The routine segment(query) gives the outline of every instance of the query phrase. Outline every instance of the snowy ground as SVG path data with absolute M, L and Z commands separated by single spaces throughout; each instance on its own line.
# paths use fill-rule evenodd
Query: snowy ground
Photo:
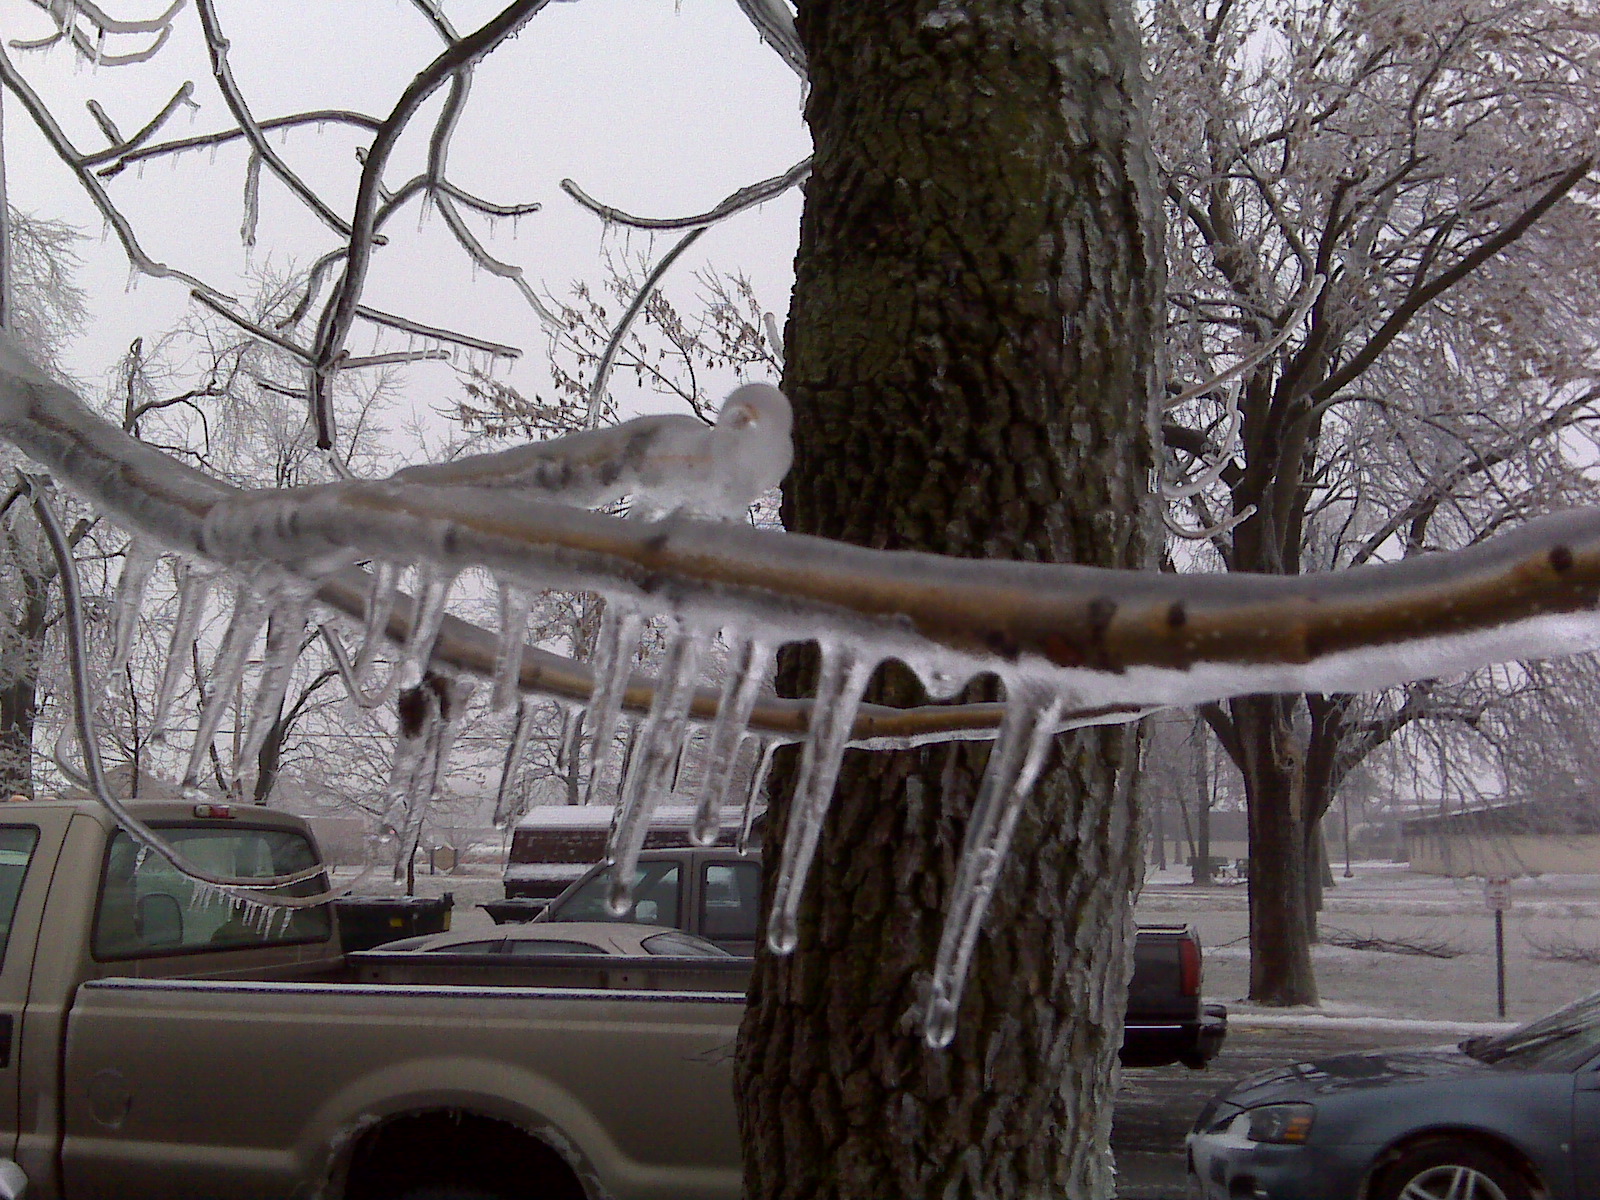
M 1320 944 L 1312 952 L 1323 1004 L 1304 1018 L 1357 1018 L 1377 1029 L 1389 1018 L 1468 1024 L 1497 1021 L 1493 915 L 1486 905 L 1482 880 L 1453 880 L 1410 873 L 1403 864 L 1355 863 L 1351 880 L 1336 866 L 1336 886 L 1327 892 L 1321 921 L 1324 933 L 1438 944 L 1462 952 L 1449 960 Z M 1512 881 L 1510 910 L 1505 917 L 1507 1019 L 1525 1020 L 1600 988 L 1600 966 L 1552 960 L 1538 948 L 1558 945 L 1588 947 L 1600 960 L 1600 876 L 1548 875 Z M 1205 990 L 1209 998 L 1226 1002 L 1235 1019 L 1275 1023 L 1297 1016 L 1280 1009 L 1263 1012 L 1244 1002 L 1248 981 L 1246 892 L 1243 884 L 1197 888 L 1187 883 L 1188 869 L 1151 873 L 1136 911 L 1142 923 L 1186 921 L 1197 927 L 1205 947 Z

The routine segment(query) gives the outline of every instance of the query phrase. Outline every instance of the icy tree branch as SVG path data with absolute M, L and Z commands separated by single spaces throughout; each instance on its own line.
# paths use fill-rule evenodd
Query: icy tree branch
M 738 190 L 710 209 L 700 214 L 677 218 L 650 218 L 637 216 L 599 202 L 590 196 L 572 179 L 563 179 L 560 185 L 575 201 L 607 222 L 636 228 L 658 230 L 687 229 L 713 224 L 772 199 L 801 184 L 811 175 L 812 161 L 809 156 L 784 173 Z
M 178 550 L 238 569 L 272 564 L 330 587 L 349 586 L 329 573 L 366 558 L 425 563 L 450 572 L 474 565 L 524 586 L 594 590 L 642 608 L 794 639 L 863 646 L 954 682 L 982 673 L 1049 684 L 1079 708 L 1191 703 L 1260 691 L 1361 691 L 1510 659 L 1579 652 L 1600 645 L 1600 510 L 1577 510 L 1544 518 L 1471 548 L 1324 575 L 1163 575 L 1048 564 L 953 559 L 918 553 L 876 551 L 808 537 L 673 517 L 659 522 L 629 521 L 478 489 L 361 482 L 244 495 L 122 434 L 7 348 L 0 355 L 0 432 L 109 516 Z

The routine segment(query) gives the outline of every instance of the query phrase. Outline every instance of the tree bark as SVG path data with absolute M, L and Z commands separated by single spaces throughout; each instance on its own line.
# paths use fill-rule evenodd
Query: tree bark
M 1290 715 L 1295 696 L 1252 696 L 1233 701 L 1230 706 L 1242 760 L 1240 764 L 1247 798 L 1250 860 L 1249 891 L 1251 965 L 1249 999 L 1267 1005 L 1314 1005 L 1319 1001 L 1310 952 L 1311 941 L 1306 894 L 1308 872 L 1303 757 Z
M 817 151 L 803 220 L 784 381 L 796 407 L 796 460 L 783 496 L 787 528 L 882 548 L 1129 566 L 1149 566 L 1153 411 L 1163 288 L 1159 210 L 1146 141 L 1137 29 L 1124 3 L 810 3 L 799 10 L 813 81 L 806 109 Z M 736 1067 L 748 1197 L 1111 1196 L 1108 1138 L 1141 840 L 1130 792 L 1135 743 L 1129 730 L 1062 737 L 1022 816 L 948 1050 L 932 1051 L 921 1040 L 921 1005 L 985 748 L 966 744 L 846 757 L 802 909 L 799 949 L 787 959 L 759 953 Z M 788 792 L 778 773 L 766 839 L 769 889 L 787 818 Z M 900 668 L 878 672 L 874 699 L 920 700 L 916 680 Z M 806 671 L 795 655 L 784 669 L 790 691 Z

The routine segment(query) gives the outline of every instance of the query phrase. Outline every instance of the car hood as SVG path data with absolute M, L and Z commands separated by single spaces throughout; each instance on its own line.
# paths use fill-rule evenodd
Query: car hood
M 1376 1051 L 1338 1056 L 1276 1068 L 1240 1080 L 1220 1098 L 1238 1108 L 1292 1100 L 1312 1100 L 1319 1095 L 1473 1074 L 1489 1070 L 1488 1065 L 1473 1059 L 1452 1044 Z

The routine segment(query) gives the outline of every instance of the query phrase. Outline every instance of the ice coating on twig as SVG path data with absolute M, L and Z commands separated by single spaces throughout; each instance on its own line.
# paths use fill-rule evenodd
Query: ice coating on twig
M 510 581 L 497 579 L 500 623 L 500 635 L 490 707 L 495 712 L 507 712 L 516 702 L 519 693 L 520 673 L 523 655 L 523 645 L 528 623 L 530 604 L 526 593 Z
M 684 739 L 687 712 L 698 673 L 703 631 L 675 623 L 666 636 L 666 650 L 653 703 L 635 736 L 631 758 L 608 838 L 606 861 L 611 867 L 606 904 L 614 916 L 623 916 L 631 906 L 634 870 L 657 801 L 670 789 L 670 777 Z
M 403 690 L 398 705 L 399 724 L 383 823 L 397 835 L 394 878 L 402 879 L 406 862 L 415 849 L 422 825 L 429 809 L 474 686 L 470 680 L 448 678 L 431 672 L 415 687 Z
M 353 663 L 351 674 L 357 690 L 364 690 L 376 656 L 387 643 L 387 629 L 398 592 L 401 568 L 393 562 L 379 560 L 373 564 L 372 583 L 367 599 L 362 642 Z
M 530 700 L 523 699 L 517 706 L 510 737 L 508 741 L 497 792 L 493 821 L 494 826 L 501 827 L 515 819 L 513 793 L 516 779 L 529 743 L 533 724 Z
M 766 782 L 776 750 L 782 743 L 774 739 L 746 737 L 748 741 L 753 739 L 758 745 L 757 759 L 745 794 L 741 821 L 736 842 L 736 851 L 742 855 L 749 851 L 756 811 L 764 795 Z
M 124 670 L 128 661 L 142 608 L 143 597 L 153 568 L 160 557 L 160 547 L 136 536 L 129 544 L 125 552 L 123 567 L 118 579 L 115 600 L 116 614 L 112 654 L 107 670 L 108 685 L 113 686 Z
M 413 687 L 421 681 L 426 673 L 445 612 L 454 573 L 436 571 L 430 564 L 418 566 L 416 593 L 412 600 L 410 632 L 403 649 L 397 669 L 402 687 Z
M 195 640 L 198 627 L 214 578 L 213 574 L 188 561 L 179 560 L 176 567 L 179 604 L 153 712 L 148 736 L 152 741 L 162 736 L 177 693 L 188 671 L 189 648 Z
M 743 638 L 734 646 L 729 658 L 726 678 L 712 727 L 690 840 L 696 845 L 709 846 L 716 842 L 721 830 L 721 811 L 731 786 L 739 751 L 760 686 L 765 678 L 771 648 L 763 641 Z
M 741 519 L 751 503 L 780 483 L 792 461 L 792 413 L 786 396 L 768 384 L 749 384 L 734 390 L 724 402 L 714 427 L 682 414 L 646 416 L 603 429 L 588 430 L 495 453 L 461 458 L 449 463 L 408 467 L 393 475 L 394 482 L 429 486 L 503 489 L 577 506 L 597 506 L 630 497 L 639 510 L 667 512 L 680 508 L 706 516 Z
M 291 674 L 301 651 L 306 622 L 307 598 L 297 589 L 286 591 L 269 616 L 267 635 L 257 688 L 251 704 L 243 743 L 233 771 L 235 786 L 241 780 L 248 765 L 255 760 L 281 713 L 283 701 Z
M 924 1020 L 924 1037 L 930 1048 L 944 1048 L 954 1036 L 957 1011 L 977 938 L 1000 871 L 1005 862 L 1017 819 L 1036 779 L 1057 724 L 1063 701 L 1053 688 L 1021 682 L 1007 698 L 1006 715 L 992 749 L 969 818 L 964 845 L 947 907 Z
M 611 757 L 615 732 L 643 623 L 642 615 L 636 610 L 612 600 L 607 603 L 596 640 L 594 659 L 595 686 L 585 715 L 591 738 L 591 763 L 585 803 L 593 803 L 603 772 Z
M 235 593 L 232 615 L 220 649 L 210 672 L 211 691 L 202 708 L 196 734 L 182 781 L 184 791 L 197 789 L 218 728 L 244 673 L 249 652 L 266 614 L 268 603 L 253 589 L 244 584 Z
M 775 881 L 767 936 L 769 948 L 776 954 L 792 953 L 798 942 L 798 911 L 804 884 L 813 860 L 855 714 L 866 685 L 879 660 L 848 645 L 828 643 L 821 646 L 821 664 L 814 703 L 787 820 L 786 833 Z

